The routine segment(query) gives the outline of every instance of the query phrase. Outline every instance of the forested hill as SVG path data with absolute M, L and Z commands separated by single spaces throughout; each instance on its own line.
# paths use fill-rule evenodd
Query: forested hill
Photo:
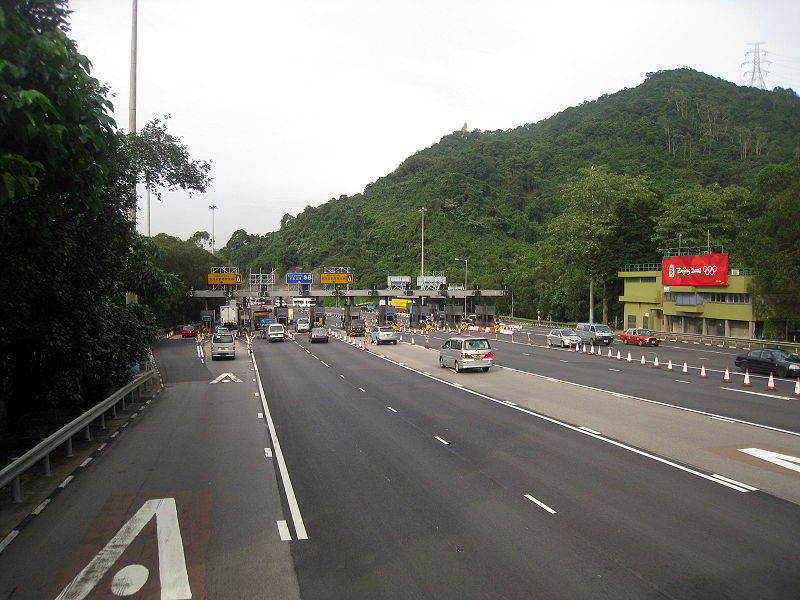
M 575 257 L 563 256 L 570 264 L 549 273 L 555 280 L 547 290 L 528 283 L 545 260 L 549 244 L 566 245 L 583 238 L 580 231 L 559 225 L 556 217 L 575 205 L 588 169 L 619 190 L 636 181 L 642 200 L 624 209 L 611 195 L 604 199 L 605 214 L 597 224 L 617 229 L 613 235 L 624 236 L 622 220 L 639 223 L 636 239 L 607 260 L 605 271 L 612 272 L 626 262 L 656 260 L 659 248 L 681 233 L 685 243 L 704 243 L 710 230 L 712 242 L 727 243 L 736 261 L 736 233 L 725 219 L 758 216 L 757 199 L 752 196 L 760 170 L 768 164 L 792 162 L 800 153 L 800 100 L 793 90 L 744 88 L 687 68 L 649 74 L 641 85 L 574 106 L 542 121 L 505 131 L 457 131 L 405 160 L 395 171 L 366 186 L 364 193 L 331 200 L 316 208 L 308 207 L 298 216 L 284 215 L 281 230 L 263 235 L 238 230 L 223 251 L 233 263 L 247 268 L 308 269 L 324 265 L 354 267 L 361 285 L 381 284 L 387 274 L 418 274 L 421 206 L 426 208 L 426 270 L 447 271 L 452 281 L 463 278 L 463 264 L 454 259 L 468 258 L 472 281 L 488 286 L 509 278 L 528 290 L 531 303 L 557 308 L 565 305 L 565 274 L 575 267 Z M 697 205 L 717 203 L 717 214 L 708 222 L 687 224 L 686 230 L 670 232 L 670 227 L 682 229 L 680 223 L 659 222 L 675 208 L 675 202 Z M 575 272 L 568 285 L 572 288 L 582 279 Z M 692 201 L 686 194 L 701 194 Z

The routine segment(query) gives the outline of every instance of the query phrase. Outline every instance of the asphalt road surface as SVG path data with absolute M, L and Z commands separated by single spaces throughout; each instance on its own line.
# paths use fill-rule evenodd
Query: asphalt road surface
M 155 350 L 168 388 L 0 554 L 0 598 L 578 598 L 798 598 L 800 589 L 800 440 L 795 401 L 720 390 L 720 382 L 696 379 L 687 384 L 660 369 L 521 343 L 495 342 L 497 366 L 488 373 L 439 369 L 437 352 L 405 334 L 401 345 L 376 347 L 332 339 L 329 344 L 309 344 L 305 335 L 280 343 L 254 342 L 255 365 L 240 340 L 236 361 L 209 361 L 191 340 L 164 340 Z M 692 410 L 671 407 L 686 402 Z

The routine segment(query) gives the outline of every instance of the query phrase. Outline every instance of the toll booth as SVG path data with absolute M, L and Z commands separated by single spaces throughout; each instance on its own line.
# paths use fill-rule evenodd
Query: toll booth
M 494 325 L 496 311 L 496 307 L 492 305 L 478 305 L 475 307 L 476 323 L 478 326 L 490 327 Z
M 288 328 L 290 323 L 289 308 L 285 306 L 275 307 L 275 317 L 278 323 L 283 325 Z
M 423 325 L 425 321 L 429 319 L 433 320 L 433 315 L 436 307 L 428 304 L 419 306 L 409 304 L 409 320 L 412 327 L 417 327 Z
M 360 313 L 361 309 L 357 306 L 345 306 L 343 314 L 343 325 L 352 319 L 360 318 Z
M 325 327 L 326 313 L 321 310 L 315 310 L 313 314 L 313 327 Z
M 375 313 L 379 326 L 390 324 L 396 321 L 396 311 L 395 307 L 388 305 L 379 305 L 375 307 Z
M 446 325 L 452 328 L 457 328 L 461 322 L 465 317 L 463 304 L 459 303 L 460 304 L 449 304 L 445 306 L 444 315 Z

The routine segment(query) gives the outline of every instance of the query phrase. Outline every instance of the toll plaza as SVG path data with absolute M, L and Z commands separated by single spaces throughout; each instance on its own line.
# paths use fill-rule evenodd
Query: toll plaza
M 489 327 L 494 326 L 496 311 L 496 307 L 492 305 L 476 305 L 475 308 L 476 324 L 480 326 Z
M 278 323 L 284 325 L 284 327 L 288 327 L 290 323 L 289 308 L 285 306 L 275 307 L 275 317 Z

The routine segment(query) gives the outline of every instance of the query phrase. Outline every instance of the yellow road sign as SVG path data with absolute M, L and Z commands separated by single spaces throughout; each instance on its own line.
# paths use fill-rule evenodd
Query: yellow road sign
M 324 274 L 320 274 L 320 284 L 352 284 L 354 281 L 354 273 L 326 273 Z
M 242 274 L 208 274 L 208 285 L 222 284 L 233 285 L 242 283 Z

